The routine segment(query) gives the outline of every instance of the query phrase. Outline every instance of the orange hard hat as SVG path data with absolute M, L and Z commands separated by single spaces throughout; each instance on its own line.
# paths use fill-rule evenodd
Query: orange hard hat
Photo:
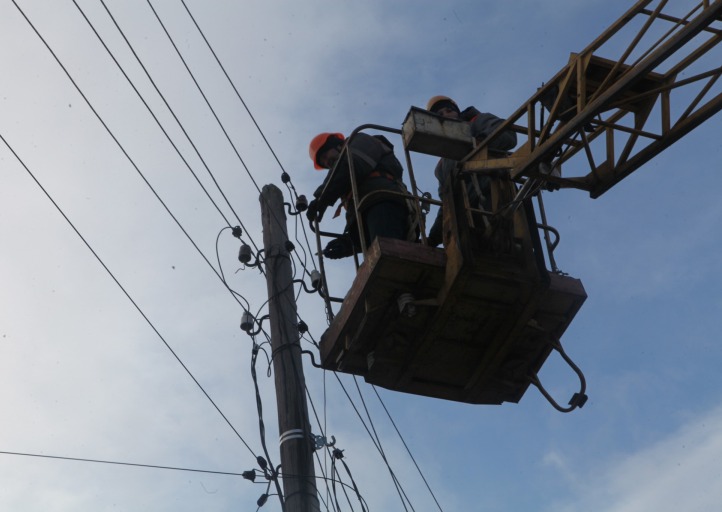
M 328 144 L 330 138 L 334 138 L 339 140 L 339 144 L 342 144 L 345 139 L 344 135 L 340 133 L 333 133 L 326 132 L 316 135 L 311 141 L 309 147 L 309 156 L 313 162 L 315 170 L 321 170 L 325 167 L 320 166 L 317 161 L 317 157 L 322 148 Z
M 426 110 L 433 111 L 433 107 L 438 103 L 443 102 L 448 102 L 452 104 L 458 112 L 460 110 L 458 106 L 454 100 L 449 97 L 441 95 L 437 95 L 429 99 L 427 103 Z

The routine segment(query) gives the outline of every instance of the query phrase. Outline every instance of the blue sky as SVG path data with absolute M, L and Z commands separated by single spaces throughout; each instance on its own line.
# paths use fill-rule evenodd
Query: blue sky
M 247 449 L 5 145 L 0 145 L 0 451 L 70 457 L 237 473 L 253 468 L 261 448 L 250 367 L 251 340 L 238 327 L 242 310 L 143 181 L 135 165 L 216 269 L 216 240 L 225 223 L 71 1 L 17 1 L 131 158 L 124 155 L 11 1 L 0 8 L 0 132 L 251 447 Z M 708 511 L 722 503 L 722 380 L 720 374 L 722 206 L 719 200 L 722 119 L 717 115 L 596 201 L 579 191 L 562 191 L 544 196 L 550 221 L 562 234 L 556 258 L 561 269 L 582 280 L 589 297 L 562 341 L 587 376 L 589 403 L 568 416 L 554 411 L 534 388 L 517 405 L 472 406 L 378 390 L 441 506 L 432 499 L 371 387 L 358 382 L 387 456 L 417 511 L 449 510 L 638 512 L 652 510 Z M 248 2 L 186 0 L 299 193 L 311 194 L 322 178 L 308 160 L 307 143 L 318 131 L 351 131 L 363 122 L 399 127 L 411 105 L 423 106 L 430 96 L 447 93 L 461 103 L 503 116 L 511 113 L 630 6 L 626 1 L 486 1 Z M 262 243 L 257 184 L 280 184 L 281 169 L 209 53 L 180 2 L 152 1 L 248 168 L 246 173 L 145 1 L 110 1 L 106 4 L 193 141 L 254 241 Z M 234 476 L 54 460 L 0 453 L 0 509 L 29 511 L 102 510 L 252 510 L 264 488 Z M 334 376 L 306 365 L 306 380 L 326 434 L 335 437 L 370 510 L 404 510 L 382 459 Z M 234 218 L 199 159 L 98 2 L 77 1 L 228 219 Z M 263 311 L 267 288 L 257 269 L 238 270 L 238 241 L 226 229 L 219 237 L 218 256 L 229 285 L 244 296 L 253 311 Z M 258 369 L 270 455 L 278 463 L 273 381 L 261 356 Z M 552 357 L 540 375 L 562 401 L 575 390 L 570 371 Z M 302 294 L 298 310 L 318 340 L 326 325 L 321 298 Z M 331 291 L 343 296 L 353 274 L 348 261 L 330 267 Z M 421 188 L 434 192 L 433 158 L 414 157 Z M 344 376 L 341 380 L 360 407 L 356 383 Z M 281 510 L 273 496 L 261 510 Z

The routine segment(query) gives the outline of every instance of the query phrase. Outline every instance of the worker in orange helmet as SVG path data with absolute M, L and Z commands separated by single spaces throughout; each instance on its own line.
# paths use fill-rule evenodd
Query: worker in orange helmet
M 490 113 L 482 113 L 472 106 L 461 111 L 456 102 L 448 96 L 439 95 L 431 98 L 427 103 L 426 110 L 446 118 L 460 120 L 470 123 L 471 134 L 477 141 L 481 142 L 494 132 L 504 120 Z M 469 198 L 473 207 L 478 207 L 487 211 L 491 209 L 489 193 L 490 189 L 490 180 L 485 176 L 480 179 L 480 190 L 473 186 L 468 186 Z M 453 159 L 442 158 L 438 163 L 434 172 L 439 184 L 439 196 L 448 184 L 447 181 L 453 170 L 459 163 Z M 516 132 L 509 130 L 505 130 L 487 145 L 490 150 L 501 152 L 510 150 L 516 146 L 517 142 Z M 443 218 L 443 206 L 439 210 L 436 218 L 427 238 L 429 246 L 437 246 L 442 242 Z
M 351 156 L 360 200 L 375 191 L 407 192 L 402 182 L 403 168 L 393 152 L 393 146 L 384 136 L 356 133 L 349 142 L 341 133 L 327 133 L 314 136 L 309 146 L 309 156 L 317 170 L 330 169 L 323 182 L 314 193 L 314 198 L 308 206 L 307 216 L 310 221 L 321 220 L 326 209 L 340 199 L 346 210 L 346 223 L 345 236 L 331 241 L 323 251 L 325 256 L 334 259 L 350 256 L 361 250 L 352 198 L 348 152 Z M 404 198 L 390 194 L 375 194 L 361 212 L 366 246 L 370 245 L 377 236 L 406 240 L 410 235 L 409 209 Z

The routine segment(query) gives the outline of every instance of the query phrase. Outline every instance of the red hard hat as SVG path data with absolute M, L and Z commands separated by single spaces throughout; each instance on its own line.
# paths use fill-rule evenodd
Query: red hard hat
M 336 138 L 343 142 L 345 139 L 344 135 L 340 133 L 333 133 L 325 132 L 317 135 L 311 140 L 309 147 L 309 155 L 313 163 L 315 169 L 320 170 L 324 169 L 324 167 L 320 166 L 317 161 L 318 152 L 328 143 L 330 137 Z

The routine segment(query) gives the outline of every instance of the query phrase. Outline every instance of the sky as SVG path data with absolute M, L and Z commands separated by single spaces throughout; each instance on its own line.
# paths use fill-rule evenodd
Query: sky
M 265 279 L 259 270 L 238 263 L 239 242 L 227 227 L 242 224 L 244 242 L 262 247 L 259 188 L 273 183 L 291 197 L 280 176 L 285 168 L 297 193 L 310 196 L 323 178 L 308 160 L 307 143 L 320 131 L 348 133 L 365 122 L 399 128 L 409 108 L 441 93 L 502 117 L 511 113 L 632 5 L 622 0 L 394 1 L 337 2 L 156 0 L 57 1 L 13 0 L 0 4 L 0 134 L 6 142 L 0 148 L 0 511 L 129 511 L 254 510 L 267 485 L 242 479 L 263 452 L 251 367 L 252 339 L 238 327 L 245 307 L 259 317 L 267 312 Z M 555 260 L 562 270 L 583 281 L 588 298 L 561 341 L 587 377 L 589 400 L 583 409 L 561 415 L 532 387 L 517 405 L 476 406 L 396 393 L 315 368 L 304 358 L 314 433 L 333 437 L 369 510 L 587 511 L 591 512 L 710 511 L 722 501 L 722 382 L 720 371 L 722 319 L 722 205 L 719 201 L 722 117 L 718 114 L 598 199 L 571 189 L 544 195 L 549 222 L 562 233 Z M 274 389 L 265 351 L 256 363 L 267 445 L 273 463 L 279 464 Z M 539 375 L 561 402 L 577 390 L 573 374 L 553 355 Z M 300 291 L 299 314 L 318 341 L 327 325 L 322 298 Z M 296 278 L 314 266 L 299 216 L 288 216 L 288 228 L 297 241 Z M 354 274 L 351 261 L 328 264 L 331 293 L 343 296 Z M 435 193 L 432 158 L 414 155 L 414 169 L 421 188 Z M 200 26 L 235 87 L 234 91 L 188 14 Z M 342 510 L 362 510 L 353 496 L 340 499 Z M 410 502 L 401 500 L 389 472 L 396 476 Z M 260 510 L 280 511 L 276 495 Z M 329 474 L 330 462 L 324 457 L 315 474 Z M 164 30 L 170 34 L 198 85 L 183 64 Z

